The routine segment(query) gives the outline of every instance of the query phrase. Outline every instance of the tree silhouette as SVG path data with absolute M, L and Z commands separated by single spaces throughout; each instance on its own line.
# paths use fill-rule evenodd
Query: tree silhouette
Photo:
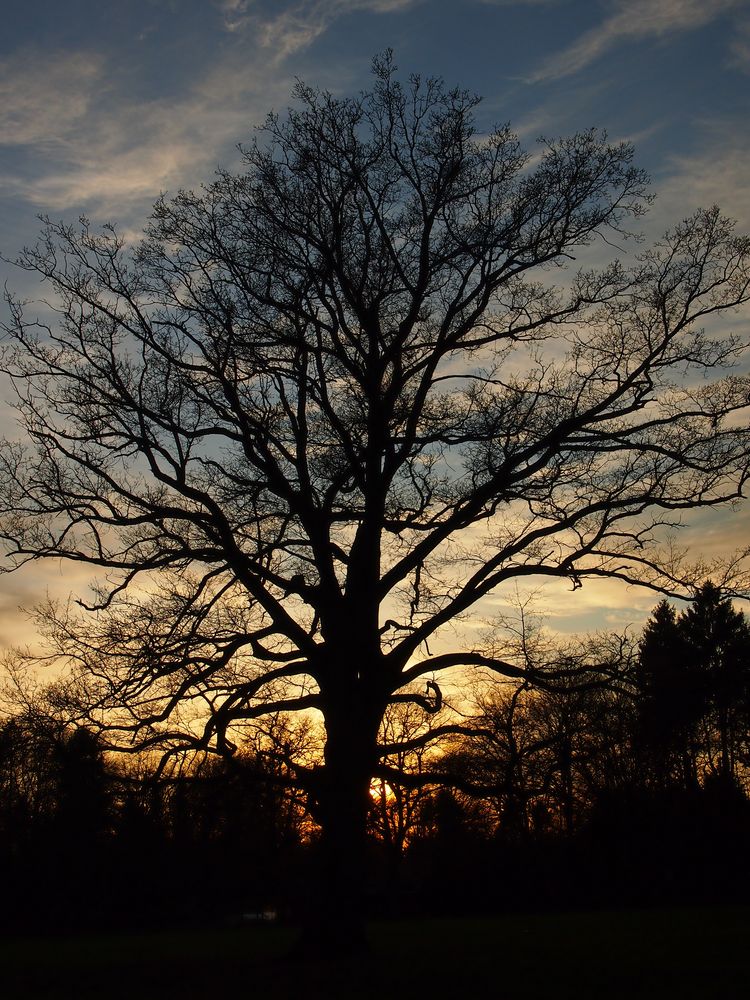
M 750 721 L 750 628 L 744 614 L 736 610 L 716 585 L 709 581 L 704 584 L 679 620 L 687 644 L 688 656 L 695 674 L 702 677 L 703 712 L 710 771 L 725 784 L 732 784 L 737 776 L 738 757 L 746 750 Z
M 680 615 L 665 599 L 657 606 L 645 628 L 641 644 L 639 670 L 641 738 L 658 786 L 677 785 L 696 788 L 707 775 L 713 775 L 721 784 L 730 785 L 736 781 L 738 762 L 745 758 L 750 719 L 750 629 L 743 613 L 734 609 L 731 602 L 713 582 L 707 581 L 697 591 L 691 605 Z
M 674 566 L 658 555 L 659 527 L 689 507 L 719 504 L 740 495 L 748 473 L 748 437 L 733 416 L 747 403 L 746 380 L 721 374 L 741 350 L 732 337 L 709 338 L 700 327 L 708 316 L 747 301 L 749 245 L 715 209 L 697 212 L 627 266 L 618 257 L 598 270 L 560 271 L 585 246 L 621 241 L 648 204 L 647 181 L 627 144 L 611 145 L 596 130 L 542 143 L 537 159 L 529 158 L 507 126 L 478 137 L 473 118 L 478 98 L 433 79 L 399 83 L 389 56 L 375 60 L 373 89 L 343 100 L 299 84 L 291 111 L 269 117 L 258 141 L 244 148 L 245 172 L 157 203 L 143 243 L 131 249 L 115 229 L 47 222 L 44 237 L 17 260 L 55 291 L 55 326 L 45 325 L 12 299 L 5 361 L 31 445 L 6 441 L 0 459 L 2 530 L 11 566 L 46 557 L 82 562 L 103 571 L 81 611 L 46 608 L 41 624 L 73 675 L 56 697 L 120 746 L 231 754 L 242 728 L 270 712 L 318 710 L 325 726 L 324 763 L 295 766 L 322 823 L 330 867 L 320 923 L 343 949 L 362 941 L 357 912 L 371 778 L 379 769 L 378 731 L 388 704 L 408 701 L 433 714 L 442 704 L 436 674 L 450 667 L 478 667 L 543 683 L 540 667 L 444 640 L 439 648 L 427 645 L 491 592 L 512 579 L 613 577 L 671 590 L 678 586 Z
M 432 794 L 431 783 L 436 747 L 432 739 L 433 719 L 436 726 L 435 714 L 425 716 L 423 707 L 413 702 L 389 704 L 384 715 L 379 736 L 382 766 L 388 770 L 388 781 L 383 770 L 371 789 L 370 830 L 385 846 L 391 871 L 398 871 L 406 845 L 418 822 L 422 805 Z
M 656 607 L 645 627 L 640 646 L 638 674 L 639 738 L 651 777 L 657 788 L 665 789 L 676 784 L 684 788 L 698 787 L 697 754 L 698 735 L 697 730 L 702 711 L 701 679 L 696 674 L 695 665 L 687 654 L 686 642 L 676 610 L 667 600 L 662 600 Z
M 111 837 L 113 797 L 98 739 L 84 728 L 70 728 L 29 712 L 6 720 L 0 727 L 0 864 L 5 890 L 5 909 L 0 919 L 21 924 L 29 919 L 45 925 L 50 921 L 82 919 L 104 909 L 105 898 L 98 892 Z
M 481 689 L 469 726 L 455 740 L 453 758 L 459 776 L 456 783 L 465 791 L 487 799 L 495 816 L 496 834 L 504 843 L 522 842 L 547 833 L 571 834 L 578 828 L 598 796 L 632 782 L 633 644 L 627 636 L 596 634 L 562 642 L 526 625 L 518 633 L 532 661 L 554 665 L 555 680 L 536 690 L 532 685 L 495 679 Z

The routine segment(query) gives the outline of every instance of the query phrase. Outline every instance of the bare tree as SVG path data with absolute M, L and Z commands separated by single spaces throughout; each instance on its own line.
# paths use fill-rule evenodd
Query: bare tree
M 244 149 L 246 171 L 157 203 L 143 244 L 132 250 L 115 230 L 47 222 L 45 236 L 17 260 L 53 289 L 55 325 L 27 319 L 20 303 L 12 301 L 5 361 L 31 445 L 8 441 L 0 459 L 2 526 L 10 567 L 50 556 L 99 567 L 98 589 L 77 614 L 48 609 L 46 626 L 55 650 L 69 662 L 88 726 L 98 720 L 120 745 L 231 752 L 238 728 L 268 713 L 317 710 L 325 722 L 325 765 L 298 769 L 318 807 L 331 860 L 329 895 L 343 943 L 356 937 L 355 907 L 372 776 L 378 768 L 378 731 L 388 704 L 407 698 L 432 713 L 442 698 L 435 676 L 446 668 L 482 666 L 512 676 L 533 675 L 534 669 L 458 644 L 427 644 L 509 579 L 617 577 L 673 592 L 680 581 L 658 553 L 659 528 L 690 508 L 720 504 L 740 496 L 748 474 L 748 436 L 738 417 L 747 402 L 747 380 L 723 371 L 741 352 L 736 340 L 702 333 L 704 318 L 747 301 L 749 244 L 716 209 L 697 212 L 627 266 L 618 258 L 598 271 L 558 272 L 586 245 L 622 240 L 648 203 L 647 180 L 627 144 L 611 145 L 595 130 L 542 144 L 538 158 L 527 157 L 508 126 L 477 137 L 472 116 L 479 99 L 432 79 L 399 84 L 388 56 L 376 61 L 373 90 L 347 100 L 298 85 L 293 110 L 269 117 L 259 139 Z M 424 693 L 408 693 L 419 679 L 430 678 Z
M 433 737 L 433 729 L 439 726 L 442 737 L 464 728 L 459 724 L 446 724 L 436 712 L 425 713 L 423 706 L 416 701 L 390 704 L 385 711 L 379 734 L 380 763 L 371 790 L 370 828 L 385 846 L 392 869 L 397 869 L 408 841 L 415 828 L 423 801 L 432 794 L 431 786 L 436 783 L 433 774 L 438 756 L 449 746 L 441 747 L 438 738 Z
M 508 843 L 557 828 L 557 832 L 572 833 L 600 793 L 632 779 L 631 731 L 633 711 L 635 642 L 627 635 L 599 633 L 564 640 L 541 626 L 529 612 L 530 601 L 519 609 L 518 625 L 506 619 L 496 630 L 495 646 L 505 645 L 541 679 L 540 685 L 496 678 L 478 685 L 471 717 L 454 744 L 452 762 L 457 772 L 456 784 L 469 794 L 479 796 L 491 806 L 496 833 Z

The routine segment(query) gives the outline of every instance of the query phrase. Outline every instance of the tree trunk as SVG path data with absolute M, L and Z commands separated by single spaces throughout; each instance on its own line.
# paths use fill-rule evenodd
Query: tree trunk
M 318 795 L 318 816 L 322 830 L 321 845 L 322 849 L 321 868 L 316 886 L 316 895 L 303 932 L 301 947 L 306 957 L 339 957 L 361 953 L 367 950 L 365 923 L 365 887 L 367 875 L 367 824 L 370 801 L 370 783 L 376 755 L 376 727 L 367 724 L 356 710 L 348 707 L 326 715 L 325 769 Z

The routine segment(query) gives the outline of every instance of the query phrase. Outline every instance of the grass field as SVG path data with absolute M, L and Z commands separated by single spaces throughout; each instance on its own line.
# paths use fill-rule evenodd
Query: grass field
M 180 998 L 310 998 L 342 996 L 393 1000 L 424 997 L 503 998 L 510 1000 L 562 1000 L 568 998 L 683 1000 L 744 1000 L 750 996 L 750 907 L 502 916 L 495 918 L 398 921 L 374 923 L 370 928 L 371 955 L 363 962 L 291 962 L 284 959 L 295 938 L 294 929 L 265 925 L 238 928 L 4 939 L 0 947 L 0 992 L 4 997 L 169 1000 Z

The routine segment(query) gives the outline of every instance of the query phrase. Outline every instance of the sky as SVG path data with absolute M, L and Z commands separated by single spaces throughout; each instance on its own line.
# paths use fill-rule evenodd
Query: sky
M 653 236 L 699 207 L 717 203 L 750 232 L 750 4 L 747 0 L 118 0 L 24 0 L 4 10 L 0 51 L 0 252 L 9 257 L 36 238 L 39 213 L 74 222 L 82 213 L 96 223 L 114 221 L 125 234 L 138 234 L 157 195 L 210 182 L 215 168 L 240 166 L 236 143 L 246 141 L 270 109 L 284 112 L 296 77 L 344 96 L 369 86 L 372 56 L 390 47 L 401 72 L 440 77 L 483 96 L 476 121 L 481 132 L 508 120 L 530 149 L 540 136 L 556 137 L 595 125 L 636 144 L 638 164 L 650 173 L 657 198 L 644 229 Z M 565 584 L 549 585 L 539 599 L 553 626 L 563 632 L 638 624 L 657 601 L 653 594 L 612 584 L 588 585 L 571 595 Z M 88 571 L 38 563 L 10 576 L 0 576 L 0 647 L 33 640 L 33 630 L 18 606 L 31 607 L 48 593 L 60 597 L 86 582 Z M 681 540 L 690 551 L 711 556 L 750 542 L 750 511 L 742 509 L 693 517 Z M 41 289 L 4 264 L 0 278 L 21 295 L 38 299 Z M 0 404 L 0 434 L 9 433 L 11 412 Z M 748 312 L 734 319 L 736 331 L 750 333 Z

